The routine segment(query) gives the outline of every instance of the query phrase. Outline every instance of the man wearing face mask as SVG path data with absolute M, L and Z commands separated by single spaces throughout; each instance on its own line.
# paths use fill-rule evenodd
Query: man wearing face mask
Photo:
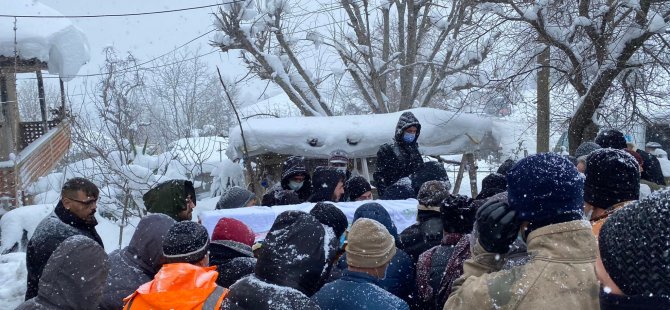
M 328 166 L 336 168 L 339 171 L 346 174 L 346 180 L 349 180 L 351 176 L 351 172 L 348 168 L 349 156 L 347 152 L 343 150 L 338 149 L 331 152 L 330 157 L 328 162 Z
M 478 234 L 471 248 L 471 258 L 465 261 L 462 276 L 454 282 L 453 289 L 443 309 L 599 309 L 598 293 L 599 283 L 595 274 L 596 240 L 587 221 L 582 219 L 582 211 L 584 178 L 580 176 L 575 166 L 567 159 L 555 153 L 544 153 L 526 157 L 513 166 L 506 176 L 508 184 L 508 202 L 492 198 L 477 211 L 475 227 Z M 527 250 L 530 255 L 527 262 L 506 268 L 502 267 L 511 244 L 519 236 L 527 243 Z
M 395 183 L 401 178 L 409 176 L 418 170 L 423 164 L 423 160 L 419 151 L 417 142 L 421 129 L 421 125 L 416 117 L 410 112 L 404 112 L 399 119 L 396 128 L 393 145 L 388 143 L 381 146 L 377 153 L 377 159 L 376 170 L 373 175 L 379 195 L 382 196 L 386 188 Z
M 283 169 L 281 181 L 269 188 L 263 196 L 261 205 L 266 206 L 273 206 L 278 204 L 281 199 L 285 194 L 284 192 L 289 190 L 295 192 L 298 196 L 300 203 L 307 201 L 311 194 L 311 187 L 310 176 L 306 168 L 303 157 L 297 156 L 292 156 L 283 163 Z

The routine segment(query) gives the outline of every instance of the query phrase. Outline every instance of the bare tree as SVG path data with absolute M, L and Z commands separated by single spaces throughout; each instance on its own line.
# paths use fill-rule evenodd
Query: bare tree
M 37 90 L 37 81 L 33 79 L 28 79 L 17 83 L 17 98 L 19 102 L 19 110 L 21 121 L 40 121 L 42 117 L 40 108 L 38 91 Z M 45 84 L 45 99 L 48 107 L 56 107 L 61 106 L 59 90 L 55 85 L 49 84 Z
M 523 1 L 503 0 L 501 1 L 481 1 L 492 14 L 526 26 L 534 34 L 528 37 L 534 40 L 539 39 L 552 47 L 552 70 L 557 73 L 560 81 L 570 86 L 570 91 L 576 94 L 571 98 L 576 104 L 570 115 L 568 135 L 571 154 L 585 140 L 593 139 L 598 131 L 598 126 L 594 120 L 596 115 L 603 112 L 602 108 L 607 104 L 618 101 L 627 105 L 631 103 L 630 94 L 654 84 L 651 78 L 643 73 L 653 67 L 663 68 L 660 78 L 668 81 L 667 30 L 667 23 L 670 16 L 670 2 L 644 0 L 638 1 L 601 1 L 591 0 L 569 1 L 541 1 L 534 3 Z M 530 64 L 519 71 L 536 70 Z M 529 43 L 521 37 L 520 42 Z M 617 106 L 616 110 L 620 111 L 622 106 Z
M 311 73 L 301 52 L 304 46 L 301 41 L 328 48 L 328 52 L 337 55 L 336 67 L 345 72 L 355 88 L 357 97 L 373 114 L 429 106 L 438 95 L 483 84 L 478 67 L 488 56 L 499 33 L 495 29 L 498 17 L 480 14 L 479 9 L 466 0 L 454 0 L 447 3 L 429 0 L 403 0 L 371 2 L 342 0 L 338 4 L 346 14 L 346 27 L 336 27 L 329 33 L 311 31 L 304 34 L 304 40 L 297 39 L 299 33 L 291 30 L 287 9 L 290 1 L 271 1 L 263 7 L 250 0 L 224 5 L 217 15 L 217 26 L 221 32 L 212 43 L 223 51 L 242 50 L 241 58 L 257 77 L 274 81 L 289 97 L 304 115 L 334 115 L 333 111 L 324 98 L 323 82 L 329 77 L 340 77 L 339 71 L 326 76 L 316 77 Z

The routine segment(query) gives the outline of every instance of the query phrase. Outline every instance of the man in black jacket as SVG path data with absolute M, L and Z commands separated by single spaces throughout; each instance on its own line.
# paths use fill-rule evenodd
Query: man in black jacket
M 637 153 L 642 157 L 643 161 L 643 170 L 641 176 L 642 179 L 655 183 L 659 185 L 666 185 L 665 179 L 658 158 L 651 154 L 654 154 L 656 149 L 661 147 L 660 143 L 654 142 L 650 142 L 645 145 L 645 151 L 639 150 L 638 148 Z
M 397 124 L 393 144 L 388 143 L 381 146 L 377 153 L 377 159 L 376 170 L 373 175 L 380 196 L 382 196 L 386 188 L 395 183 L 401 178 L 409 176 L 418 170 L 423 164 L 423 160 L 419 151 L 417 142 L 421 129 L 421 125 L 416 117 L 410 112 L 404 112 L 401 116 Z
M 26 264 L 28 276 L 25 300 L 27 300 L 37 296 L 39 280 L 49 258 L 62 242 L 73 235 L 83 235 L 92 239 L 103 247 L 103 243 L 95 228 L 97 221 L 95 216 L 99 191 L 96 185 L 84 178 L 74 178 L 67 181 L 62 187 L 61 198 L 52 214 L 40 222 L 28 244 L 26 256 Z
M 284 191 L 292 191 L 297 194 L 300 202 L 306 202 L 310 196 L 312 188 L 310 180 L 310 175 L 306 168 L 303 157 L 297 156 L 292 156 L 283 163 L 283 170 L 280 182 L 269 188 L 263 196 L 261 205 L 268 206 L 278 205 L 280 201 L 285 194 Z

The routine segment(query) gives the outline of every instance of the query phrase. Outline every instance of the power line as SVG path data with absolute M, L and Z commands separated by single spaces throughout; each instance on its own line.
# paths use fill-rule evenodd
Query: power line
M 65 16 L 53 15 L 18 15 L 0 14 L 0 17 L 21 18 L 91 18 L 114 17 L 121 17 L 134 16 L 149 15 L 169 13 L 185 11 L 207 8 L 221 6 L 219 5 L 231 4 L 240 2 L 244 2 L 246 0 L 231 0 L 231 1 L 218 4 L 207 5 L 177 9 L 159 11 L 155 11 L 135 13 L 104 14 L 92 15 L 69 15 Z

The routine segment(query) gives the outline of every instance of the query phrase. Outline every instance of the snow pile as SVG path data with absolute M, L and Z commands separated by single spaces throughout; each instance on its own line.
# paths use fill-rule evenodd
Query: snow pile
M 215 168 L 212 170 L 211 174 L 214 178 L 210 190 L 210 195 L 213 197 L 222 195 L 225 189 L 235 186 L 245 187 L 245 179 L 244 172 L 241 165 L 234 163 L 226 158 L 221 162 L 216 164 Z
M 249 155 L 254 156 L 269 152 L 281 154 L 296 154 L 318 158 L 327 158 L 333 150 L 342 149 L 356 158 L 374 157 L 381 144 L 392 142 L 398 118 L 404 111 L 387 114 L 336 116 L 332 117 L 298 117 L 248 120 L 244 122 L 244 132 Z M 498 134 L 495 129 L 505 126 L 494 126 L 493 119 L 476 115 L 460 113 L 460 114 L 429 108 L 410 109 L 422 125 L 421 134 L 418 140 L 421 152 L 425 155 L 439 155 L 461 153 L 477 149 L 479 140 L 492 131 L 494 138 L 507 137 L 507 135 Z M 230 146 L 226 154 L 232 159 L 242 158 L 243 143 L 239 126 L 230 130 Z
M 5 309 L 14 309 L 24 301 L 27 284 L 27 272 L 25 262 L 26 260 L 25 253 L 8 253 L 10 254 L 0 255 L 0 283 L 3 283 L 0 287 L 0 308 Z
M 53 211 L 55 205 L 35 205 L 17 208 L 8 212 L 0 218 L 0 231 L 2 232 L 0 242 L 0 253 L 4 253 L 10 250 L 16 245 L 18 245 L 18 250 L 25 251 L 27 242 L 32 236 L 36 228 L 41 221 Z M 27 239 L 22 240 L 25 232 Z
M 206 173 L 210 173 L 218 166 L 214 164 L 223 161 L 226 157 L 225 152 L 228 146 L 228 142 L 226 138 L 215 136 L 200 137 L 184 138 L 176 141 L 170 144 L 168 153 L 173 161 L 170 161 L 170 164 L 178 164 L 182 166 L 188 171 L 194 172 L 195 174 Z M 176 167 L 174 165 L 170 167 Z
M 71 23 L 68 19 L 60 18 L 47 20 L 39 18 L 18 18 L 16 26 L 16 48 L 15 45 L 14 20 L 10 18 L 0 18 L 0 56 L 14 57 L 15 47 L 20 58 L 25 60 L 35 58 L 48 63 L 49 73 L 59 75 L 66 81 L 71 80 L 81 67 L 90 60 L 88 41 L 83 32 Z M 3 1 L 3 14 L 16 15 L 32 15 L 63 16 L 59 12 L 37 1 L 28 0 Z M 48 26 L 44 25 L 48 20 Z

